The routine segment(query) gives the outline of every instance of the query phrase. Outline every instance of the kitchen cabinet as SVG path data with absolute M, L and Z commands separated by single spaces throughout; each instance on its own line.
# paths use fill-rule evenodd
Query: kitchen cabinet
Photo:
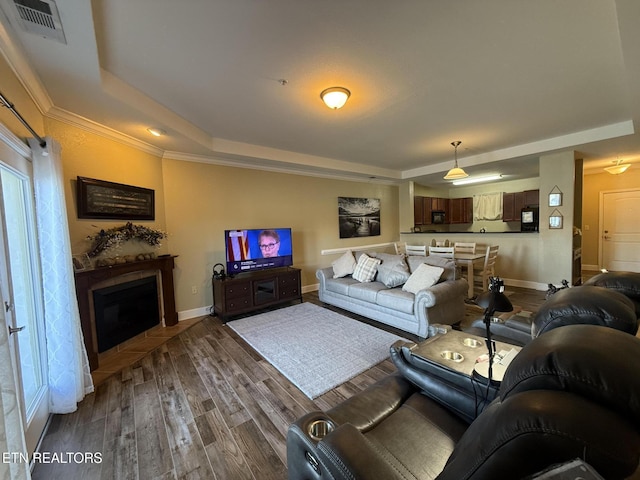
M 503 193 L 503 222 L 515 221 L 519 222 L 521 220 L 520 215 L 522 208 L 539 204 L 539 190 L 530 190 L 522 192 L 517 192 Z
M 449 200 L 449 223 L 453 224 L 472 223 L 473 221 L 473 197 L 465 197 L 463 198 L 454 198 Z
M 416 196 L 414 199 L 414 225 L 419 226 L 432 224 L 432 218 L 431 214 L 432 210 L 432 198 L 428 197 Z

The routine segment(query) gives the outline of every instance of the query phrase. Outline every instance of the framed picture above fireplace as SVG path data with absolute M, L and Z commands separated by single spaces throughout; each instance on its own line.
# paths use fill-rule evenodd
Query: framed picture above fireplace
M 77 200 L 78 218 L 85 219 L 143 220 L 155 220 L 155 190 L 78 176 L 77 181 Z

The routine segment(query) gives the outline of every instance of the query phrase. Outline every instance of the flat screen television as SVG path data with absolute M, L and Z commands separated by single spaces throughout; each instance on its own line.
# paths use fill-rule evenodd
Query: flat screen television
M 227 275 L 233 275 L 263 269 L 289 266 L 293 265 L 292 252 L 292 239 L 291 228 L 268 228 L 265 229 L 225 230 L 225 236 Z

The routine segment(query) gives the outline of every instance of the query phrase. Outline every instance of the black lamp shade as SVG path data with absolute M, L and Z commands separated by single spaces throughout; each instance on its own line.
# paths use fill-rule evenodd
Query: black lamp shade
M 477 297 L 476 304 L 485 309 L 491 306 L 492 308 L 492 312 L 508 312 L 513 310 L 513 306 L 508 297 L 503 293 L 490 290 L 482 293 Z

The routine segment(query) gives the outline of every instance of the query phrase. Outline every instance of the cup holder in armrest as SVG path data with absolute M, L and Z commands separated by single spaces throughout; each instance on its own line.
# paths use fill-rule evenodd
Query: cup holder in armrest
M 467 347 L 474 348 L 476 348 L 482 345 L 482 342 L 476 339 L 468 337 L 463 340 L 463 345 Z
M 320 441 L 327 435 L 335 429 L 334 423 L 329 420 L 325 419 L 319 419 L 310 423 L 308 427 L 307 432 L 312 439 L 316 441 Z
M 464 356 L 458 352 L 455 352 L 450 350 L 446 350 L 441 352 L 441 356 L 445 359 L 448 360 L 455 362 L 461 362 L 464 360 Z

